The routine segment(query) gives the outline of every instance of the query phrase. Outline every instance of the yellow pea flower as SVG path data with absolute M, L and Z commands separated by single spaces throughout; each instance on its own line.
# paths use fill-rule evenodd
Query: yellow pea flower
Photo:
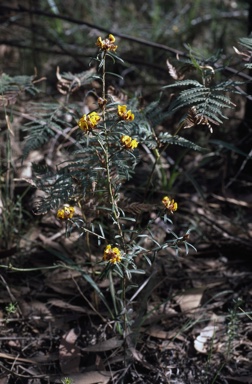
M 91 132 L 93 128 L 95 128 L 101 119 L 101 117 L 95 112 L 91 112 L 91 113 L 87 115 L 85 113 L 80 120 L 79 119 L 78 125 L 82 131 L 83 130 L 85 133 L 90 132 Z
M 107 245 L 104 251 L 103 258 L 104 261 L 108 261 L 113 264 L 115 264 L 121 262 L 122 258 L 121 257 L 121 251 L 116 247 L 112 248 L 111 244 Z
M 115 37 L 111 34 L 109 34 L 108 38 L 107 38 L 103 40 L 102 39 L 101 37 L 98 37 L 96 44 L 101 50 L 106 51 L 116 51 L 116 50 L 118 46 L 114 44 L 115 40 Z
M 121 144 L 127 149 L 132 149 L 137 148 L 138 144 L 137 140 L 136 139 L 132 139 L 131 137 L 127 135 L 123 135 L 121 138 Z
M 178 209 L 178 205 L 177 202 L 174 201 L 174 199 L 170 200 L 171 199 L 167 196 L 165 196 L 162 200 L 162 202 L 167 209 L 172 213 Z
M 134 119 L 134 114 L 130 111 L 132 110 L 127 110 L 127 106 L 125 105 L 118 105 L 118 116 L 123 120 L 129 121 L 133 121 Z
M 64 204 L 63 208 L 62 208 L 57 211 L 57 218 L 62 219 L 60 220 L 64 220 L 71 219 L 72 218 L 75 212 L 75 208 L 67 204 Z

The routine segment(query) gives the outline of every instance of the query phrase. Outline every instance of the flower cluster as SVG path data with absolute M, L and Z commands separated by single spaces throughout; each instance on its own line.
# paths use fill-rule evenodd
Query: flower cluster
M 96 44 L 101 50 L 106 51 L 116 51 L 116 50 L 118 46 L 116 45 L 114 45 L 115 39 L 115 37 L 111 34 L 109 34 L 109 37 L 103 40 L 102 39 L 101 37 L 98 37 Z
M 116 247 L 112 248 L 111 244 L 107 245 L 104 251 L 103 258 L 104 261 L 108 261 L 113 264 L 115 264 L 121 262 L 122 258 L 121 255 L 121 251 Z
M 130 111 L 132 110 L 127 110 L 127 106 L 125 105 L 118 105 L 118 116 L 123 120 L 129 121 L 133 121 L 134 119 L 134 114 Z
M 170 198 L 166 196 L 162 199 L 162 202 L 167 209 L 172 213 L 177 210 L 178 206 L 177 202 L 174 201 L 174 199 L 170 200 Z
M 57 218 L 64 220 L 71 219 L 73 216 L 75 211 L 74 207 L 71 206 L 67 204 L 65 204 L 62 208 L 57 211 Z
M 95 112 L 91 112 L 91 113 L 87 115 L 85 113 L 80 120 L 79 119 L 78 125 L 82 131 L 83 130 L 85 133 L 90 132 L 91 132 L 93 128 L 95 128 L 101 119 L 101 117 Z
M 133 149 L 137 148 L 138 144 L 137 140 L 136 139 L 132 139 L 131 137 L 127 135 L 123 135 L 121 138 L 121 144 L 127 149 Z

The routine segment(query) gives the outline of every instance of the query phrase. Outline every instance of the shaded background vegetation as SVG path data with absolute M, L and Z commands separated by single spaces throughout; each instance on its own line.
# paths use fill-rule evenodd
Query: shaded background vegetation
M 63 1 L 49 0 L 31 1 L 26 0 L 20 1 L 1 1 L 0 10 L 1 31 L 0 42 L 1 72 L 10 75 L 32 75 L 36 73 L 38 78 L 47 78 L 38 85 L 42 91 L 37 97 L 41 99 L 53 100 L 58 97 L 56 71 L 77 73 L 90 69 L 90 61 L 96 51 L 94 44 L 98 36 L 111 32 L 117 37 L 121 56 L 125 61 L 112 69 L 125 79 L 111 78 L 111 85 L 119 89 L 126 89 L 130 97 L 137 96 L 144 103 L 158 99 L 161 87 L 173 82 L 166 64 L 167 57 L 176 66 L 176 56 L 183 59 L 190 53 L 190 47 L 202 58 L 206 60 L 210 57 L 220 70 L 217 75 L 217 79 L 234 77 L 245 82 L 240 89 L 246 91 L 246 82 L 249 78 L 239 58 L 234 54 L 233 46 L 239 46 L 239 38 L 246 36 L 251 27 L 251 3 L 246 1 L 207 1 L 202 0 L 180 1 L 93 1 Z M 184 130 L 183 135 L 208 149 L 210 155 L 203 157 L 197 156 L 177 147 L 169 149 L 166 160 L 170 163 L 170 176 L 163 188 L 174 193 L 186 193 L 194 190 L 200 198 L 211 199 L 213 194 L 244 200 L 250 205 L 250 189 L 251 185 L 250 160 L 246 157 L 251 151 L 251 101 L 244 96 L 234 94 L 231 99 L 236 105 L 235 110 L 225 111 L 230 119 L 215 129 L 212 135 L 205 129 Z M 248 231 L 247 215 L 238 204 L 237 208 L 222 207 L 224 213 L 232 214 L 240 227 Z M 173 133 L 181 117 L 176 115 L 164 122 L 165 129 Z M 81 102 L 85 99 L 86 89 L 72 96 Z M 25 110 L 27 94 L 20 102 Z M 24 142 L 25 132 L 19 132 L 20 141 Z M 20 113 L 10 107 L 9 111 L 15 115 Z M 170 94 L 164 92 L 164 99 L 169 100 Z M 4 113 L 1 125 L 5 126 Z M 7 154 L 2 144 L 3 156 Z
M 3 1 L 1 11 L 1 32 L 2 56 L 2 70 L 10 73 L 29 74 L 36 66 L 39 74 L 47 74 L 56 65 L 64 65 L 68 70 L 81 69 L 87 65 L 94 52 L 93 42 L 101 32 L 111 32 L 120 37 L 120 51 L 127 64 L 127 59 L 136 64 L 143 70 L 148 70 L 149 66 L 156 68 L 160 78 L 166 68 L 165 63 L 168 54 L 166 45 L 175 50 L 184 51 L 184 43 L 200 49 L 205 56 L 213 55 L 220 49 L 224 55 L 229 55 L 232 50 L 232 45 L 241 37 L 247 35 L 248 3 L 241 1 L 222 1 L 214 0 L 206 2 L 202 0 L 192 1 L 126 1 L 54 1 L 32 1 L 24 0 L 20 2 L 14 0 L 7 2 Z M 149 46 L 147 42 L 165 45 L 163 48 Z M 142 38 L 143 42 L 133 41 Z
M 62 96 L 58 94 L 56 71 L 77 73 L 90 69 L 90 60 L 96 53 L 94 43 L 98 37 L 113 33 L 117 39 L 120 57 L 124 58 L 124 63 L 117 64 L 113 70 L 124 77 L 124 81 L 111 76 L 111 85 L 120 90 L 126 91 L 129 97 L 137 97 L 144 105 L 159 98 L 161 87 L 173 82 L 166 64 L 167 57 L 176 66 L 176 55 L 183 59 L 190 53 L 190 47 L 200 56 L 206 59 L 212 57 L 215 64 L 224 68 L 218 72 L 217 79 L 233 77 L 238 80 L 245 81 L 240 90 L 250 90 L 246 83 L 250 75 L 244 68 L 232 47 L 239 47 L 238 39 L 250 33 L 251 3 L 247 1 L 219 0 L 166 0 L 127 1 L 39 0 L 1 1 L 0 8 L 0 71 L 11 76 L 37 74 L 38 79 L 47 78 L 37 86 L 43 91 L 34 97 L 39 101 L 59 100 Z M 197 267 L 202 275 L 212 274 L 213 282 L 206 295 L 204 303 L 221 290 L 233 289 L 233 293 L 220 304 L 217 299 L 217 312 L 226 314 L 232 306 L 231 301 L 239 295 L 244 299 L 243 309 L 248 312 L 251 287 L 250 278 L 245 274 L 246 280 L 239 279 L 231 274 L 233 262 L 243 260 L 243 267 L 246 272 L 251 268 L 251 240 L 252 234 L 251 211 L 252 207 L 251 186 L 251 153 L 251 99 L 237 94 L 231 97 L 237 108 L 226 112 L 230 118 L 221 126 L 215 127 L 212 135 L 205 126 L 183 131 L 183 136 L 208 149 L 206 156 L 180 147 L 170 147 L 163 159 L 163 163 L 169 167 L 169 178 L 161 184 L 159 193 L 172 193 L 179 202 L 179 209 L 175 216 L 175 225 L 181 229 L 181 235 L 192 225 L 198 230 L 192 236 L 192 242 L 198 249 L 198 255 L 181 261 L 183 268 L 177 267 L 173 259 L 167 265 L 160 261 L 163 271 L 173 274 L 168 285 L 157 290 L 156 300 L 166 300 L 167 290 L 180 289 L 190 285 Z M 1 183 L 2 193 L 1 210 L 6 205 L 4 223 L 7 229 L 2 231 L 1 258 L 7 258 L 16 253 L 20 239 L 25 250 L 28 244 L 21 237 L 39 219 L 33 215 L 30 199 L 35 190 L 27 191 L 27 184 L 22 179 L 23 166 L 20 161 L 26 133 L 20 129 L 32 98 L 28 94 L 20 96 L 15 105 L 7 105 L 1 112 Z M 38 241 L 43 242 L 47 236 L 60 230 L 52 216 L 42 222 L 35 236 L 40 236 Z M 231 260 L 231 268 L 224 286 L 213 292 L 217 268 L 226 268 L 226 260 Z M 38 264 L 46 262 L 43 253 L 35 247 L 35 258 L 31 259 L 34 249 L 29 245 L 28 250 L 18 261 Z M 161 128 L 174 133 L 181 116 L 175 115 L 164 121 Z M 28 161 L 43 161 L 48 155 L 51 162 L 55 160 L 48 145 L 40 153 L 36 152 Z M 7 146 L 6 112 L 13 119 L 15 136 Z M 89 89 L 84 87 L 73 98 L 82 105 L 87 102 L 86 95 Z M 132 189 L 141 194 L 141 178 L 144 174 L 140 165 L 139 177 L 132 182 Z M 204 258 L 212 255 L 218 264 L 211 262 L 214 267 L 210 272 Z M 37 287 L 37 280 L 44 278 L 40 276 L 28 283 Z M 164 92 L 163 98 L 168 101 L 171 94 Z M 46 289 L 51 289 L 50 282 L 45 282 Z M 173 319 L 168 328 L 174 326 Z M 192 336 L 188 331 L 189 340 Z

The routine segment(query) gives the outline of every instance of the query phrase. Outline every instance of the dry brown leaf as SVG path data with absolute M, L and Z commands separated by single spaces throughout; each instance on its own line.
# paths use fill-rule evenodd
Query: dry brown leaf
M 50 247 L 59 251 L 63 253 L 63 255 L 67 256 L 67 253 L 63 246 L 55 241 L 52 240 L 47 238 L 47 237 L 40 233 L 39 235 L 39 239 L 43 242 L 43 245 L 47 246 L 45 247 Z
M 70 304 L 62 300 L 58 299 L 51 299 L 47 301 L 49 302 L 48 303 L 55 306 L 60 307 L 58 308 L 68 309 L 72 311 L 77 312 L 88 314 L 95 314 L 95 312 L 90 310 L 86 308 L 85 308 L 75 305 Z
M 178 314 L 177 311 L 170 307 L 170 303 L 169 302 L 158 305 L 156 304 L 147 304 L 147 313 L 151 314 L 150 315 L 144 323 L 145 324 L 149 324 L 153 323 L 156 316 L 164 315 L 167 317 L 172 317 L 177 315 Z
M 166 62 L 168 69 L 168 71 L 170 75 L 174 80 L 178 80 L 179 78 L 179 76 L 175 67 L 170 63 L 168 59 L 167 58 Z
M 107 384 L 113 376 L 114 372 L 113 371 L 107 372 L 109 371 L 99 371 L 101 372 L 95 371 L 90 371 L 92 372 L 87 372 L 78 374 L 68 375 L 67 377 L 75 384 Z M 66 377 L 62 377 L 60 381 L 62 383 L 65 378 Z
M 45 319 L 49 317 L 52 321 L 53 317 L 53 316 L 51 312 L 47 307 L 45 303 L 35 300 L 33 300 L 29 302 L 23 301 L 25 300 L 20 300 L 19 303 L 19 307 L 20 307 L 22 311 L 22 315 L 25 317 L 31 317 L 35 319 L 41 318 Z
M 48 283 L 51 283 L 60 284 L 66 281 L 67 280 L 72 280 L 81 276 L 81 274 L 79 271 L 71 270 L 56 270 L 48 272 Z
M 34 364 L 36 364 L 34 365 L 38 364 L 35 360 L 31 359 L 22 358 L 17 356 L 18 355 L 13 355 L 5 353 L 1 353 L 0 351 L 0 358 L 7 359 L 15 361 L 27 363 Z
M 177 350 L 178 348 L 178 344 L 177 344 L 172 341 L 168 340 L 164 340 L 164 342 L 163 340 L 160 346 L 159 344 L 159 347 L 160 351 L 165 352 L 163 351 L 170 350 Z M 180 340 L 185 342 L 186 340 L 184 337 L 183 340 Z
M 66 374 L 73 373 L 78 373 L 79 371 L 80 358 L 81 356 L 79 347 L 75 345 L 77 339 L 79 335 L 79 330 L 75 328 L 73 328 L 65 334 L 63 336 L 60 343 L 59 350 L 59 361 L 62 373 Z
M 163 330 L 160 326 L 154 326 L 156 325 L 152 326 L 145 331 L 149 336 L 162 339 L 167 339 L 167 332 Z
M 56 269 L 58 270 L 50 271 L 46 271 L 43 273 L 47 276 L 45 280 L 45 285 L 50 288 L 56 292 L 61 293 L 62 295 L 66 294 L 67 295 L 72 295 L 75 293 L 76 289 L 75 285 L 73 281 L 75 279 L 81 276 L 81 273 L 77 271 L 65 270 L 67 271 L 62 271 L 62 269 Z M 82 279 L 80 284 L 81 286 L 86 285 L 86 283 L 84 279 Z
M 205 287 L 203 288 L 195 288 L 187 291 L 175 297 L 176 302 L 178 303 L 180 307 L 182 312 L 190 313 L 194 313 L 200 305 L 201 300 L 204 292 Z
M 50 288 L 54 291 L 63 295 L 65 294 L 68 295 L 73 295 L 75 294 L 74 287 L 73 285 L 69 286 L 71 284 L 64 284 L 67 286 L 62 286 L 58 285 L 60 284 L 59 282 L 54 284 L 55 283 L 51 283 L 48 281 L 47 280 L 45 285 L 49 288 Z
M 248 201 L 233 198 L 229 197 L 224 197 L 219 195 L 213 194 L 211 195 L 218 200 L 230 203 L 231 204 L 232 204 L 245 207 L 252 207 L 252 205 L 250 201 L 246 202 Z M 251 196 L 249 195 L 248 195 L 249 197 Z
M 122 346 L 123 342 L 123 340 L 120 340 L 116 337 L 114 337 L 112 338 L 96 344 L 94 345 L 89 346 L 85 348 L 82 348 L 83 351 L 92 352 L 102 352 L 107 351 L 118 348 L 118 347 Z
M 180 334 L 179 330 L 168 331 L 164 331 L 160 326 L 153 325 L 155 326 L 153 326 L 146 330 L 146 333 L 150 336 L 161 339 L 168 340 L 174 339 L 178 339 L 182 341 L 185 341 L 185 338 Z

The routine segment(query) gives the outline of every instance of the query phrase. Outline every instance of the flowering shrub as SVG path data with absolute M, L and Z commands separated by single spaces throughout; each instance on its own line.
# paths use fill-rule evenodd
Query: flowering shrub
M 98 38 L 96 44 L 98 51 L 95 61 L 97 65 L 97 73 L 93 78 L 101 83 L 101 93 L 95 95 L 96 102 L 92 111 L 82 114 L 76 106 L 73 127 L 68 137 L 72 138 L 64 155 L 68 158 L 58 165 L 54 174 L 49 170 L 41 175 L 39 166 L 33 165 L 34 177 L 33 183 L 45 192 L 45 197 L 37 201 L 36 210 L 42 213 L 56 209 L 56 218 L 65 226 L 67 235 L 77 228 L 81 236 L 86 237 L 88 245 L 91 241 L 98 241 L 98 260 L 96 264 L 91 258 L 92 273 L 82 275 L 96 292 L 107 308 L 112 319 L 115 323 L 117 331 L 124 335 L 130 324 L 127 310 L 128 306 L 128 290 L 135 289 L 134 274 L 145 274 L 147 264 L 152 264 L 158 252 L 172 247 L 178 253 L 184 245 L 186 253 L 191 246 L 188 242 L 190 229 L 178 237 L 174 232 L 170 232 L 170 238 L 160 244 L 149 229 L 154 223 L 150 215 L 147 225 L 140 225 L 139 215 L 154 210 L 164 225 L 168 222 L 173 225 L 169 216 L 178 210 L 178 203 L 169 197 L 159 195 L 157 204 L 148 203 L 148 201 L 138 202 L 127 202 L 122 198 L 124 185 L 134 175 L 134 171 L 146 147 L 155 155 L 153 170 L 148 175 L 144 188 L 146 192 L 151 188 L 153 172 L 159 161 L 161 152 L 167 150 L 170 143 L 180 143 L 191 148 L 198 149 L 191 143 L 175 135 L 165 132 L 157 137 L 143 110 L 139 111 L 135 100 L 114 100 L 107 90 L 107 75 L 106 68 L 107 60 L 122 61 L 115 53 L 118 48 L 115 37 L 110 34 L 106 39 Z M 98 281 L 106 276 L 109 280 L 113 307 L 98 286 Z M 58 105 L 46 123 L 42 121 L 43 116 L 37 119 L 43 133 L 47 126 L 58 123 Z M 120 288 L 116 293 L 115 276 L 121 281 Z M 144 239 L 148 240 L 149 246 L 145 246 Z M 62 119 L 61 126 L 65 127 Z M 65 122 L 66 129 L 69 123 Z

